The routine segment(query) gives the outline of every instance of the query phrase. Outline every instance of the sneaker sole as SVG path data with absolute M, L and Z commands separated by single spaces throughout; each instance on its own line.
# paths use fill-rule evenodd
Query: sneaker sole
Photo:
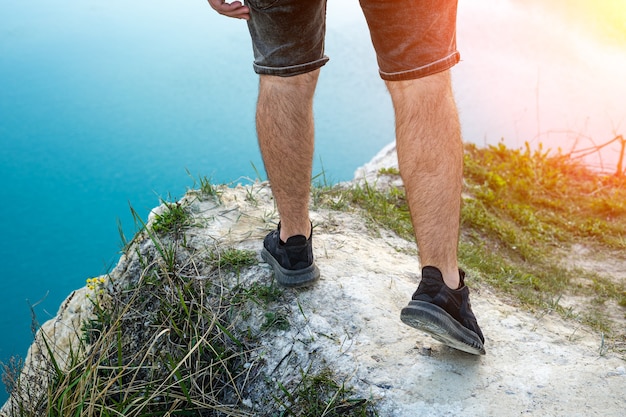
M 476 333 L 464 327 L 448 314 L 445 310 L 438 306 L 427 302 L 411 300 L 407 307 L 403 308 L 401 312 L 401 321 L 410 326 L 428 333 L 430 336 L 448 346 L 471 354 L 480 355 L 485 355 L 486 353 L 482 342 Z
M 306 268 L 297 270 L 290 270 L 283 268 L 267 249 L 263 248 L 261 254 L 263 260 L 273 268 L 276 280 L 280 285 L 291 288 L 302 287 L 312 284 L 320 278 L 320 272 L 315 263 Z

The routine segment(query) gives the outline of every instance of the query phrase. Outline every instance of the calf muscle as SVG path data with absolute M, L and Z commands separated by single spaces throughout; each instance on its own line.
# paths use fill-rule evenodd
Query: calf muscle
M 418 248 L 422 265 L 431 265 L 440 269 L 448 286 L 455 288 L 459 285 L 457 256 L 462 178 L 463 151 L 458 116 L 452 93 L 449 72 L 445 71 L 422 79 L 387 83 L 391 94 L 396 114 L 396 129 L 397 147 L 400 172 L 405 186 Z

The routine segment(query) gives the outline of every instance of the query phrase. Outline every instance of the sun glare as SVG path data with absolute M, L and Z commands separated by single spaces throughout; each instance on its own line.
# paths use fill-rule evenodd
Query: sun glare
M 622 45 L 626 45 L 626 0 L 511 0 L 520 5 L 531 3 L 554 11 L 571 23 L 591 31 L 596 36 L 602 38 L 603 41 L 611 43 L 618 43 Z
M 596 28 L 604 35 L 609 37 L 621 43 L 626 43 L 626 0 L 603 0 L 599 1 L 584 1 L 584 10 L 588 13 L 587 16 L 593 16 Z

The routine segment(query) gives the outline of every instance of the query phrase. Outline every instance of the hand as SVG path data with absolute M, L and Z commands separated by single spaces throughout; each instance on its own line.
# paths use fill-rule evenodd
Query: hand
M 244 5 L 239 1 L 234 1 L 231 3 L 229 3 L 224 0 L 208 0 L 209 5 L 220 14 L 230 17 L 235 18 L 248 20 L 250 18 L 249 9 L 248 7 Z

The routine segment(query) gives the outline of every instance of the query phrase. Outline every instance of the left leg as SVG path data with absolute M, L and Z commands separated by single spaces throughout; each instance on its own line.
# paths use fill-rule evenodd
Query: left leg
M 312 161 L 314 148 L 313 97 L 319 73 L 319 69 L 309 72 L 289 77 L 261 75 L 259 95 L 257 106 L 257 131 L 261 152 L 280 217 L 280 227 L 265 237 L 262 258 L 274 268 L 276 280 L 282 285 L 292 287 L 308 285 L 319 279 L 319 270 L 314 262 L 312 248 L 312 233 L 308 209 L 310 192 Z
M 292 287 L 308 285 L 316 281 L 320 274 L 313 257 L 311 225 L 308 210 L 314 141 L 313 112 L 313 97 L 320 69 L 328 60 L 324 53 L 326 0 L 285 0 L 277 1 L 250 0 L 245 1 L 250 11 L 248 26 L 251 35 L 255 57 L 254 69 L 260 76 L 259 98 L 257 104 L 256 124 L 260 149 L 280 217 L 279 227 L 264 238 L 261 256 L 274 269 L 276 281 L 285 286 Z
M 319 73 L 319 69 L 311 72 L 291 77 L 261 75 L 256 117 L 257 132 L 260 148 L 274 197 L 276 201 L 281 222 L 280 239 L 285 242 L 292 236 L 301 235 L 307 237 L 311 235 L 308 207 L 309 202 L 314 144 L 313 96 Z

